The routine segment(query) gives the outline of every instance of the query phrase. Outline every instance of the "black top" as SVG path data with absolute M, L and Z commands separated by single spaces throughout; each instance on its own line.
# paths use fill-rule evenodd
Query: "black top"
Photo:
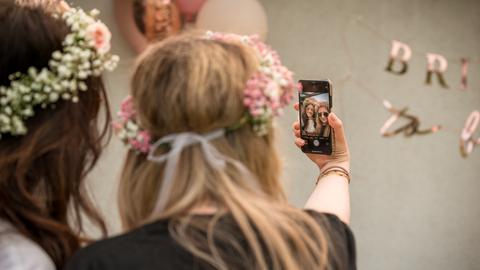
M 101 270 L 106 270 L 113 269 L 118 270 L 177 269 L 211 269 L 193 256 L 170 237 L 168 230 L 168 221 L 164 220 L 148 224 L 125 234 L 112 238 L 97 242 L 77 252 L 68 263 L 66 267 L 67 270 Z M 352 233 L 348 226 L 341 221 L 336 215 L 320 213 L 307 209 L 307 213 L 311 215 L 317 222 L 321 224 L 329 239 L 329 254 L 335 253 L 341 265 L 334 263 L 331 269 L 356 269 L 356 259 L 354 238 Z M 208 218 L 208 215 L 198 217 Z

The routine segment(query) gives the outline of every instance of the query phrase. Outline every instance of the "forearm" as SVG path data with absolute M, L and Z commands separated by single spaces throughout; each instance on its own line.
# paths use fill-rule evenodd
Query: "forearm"
M 335 174 L 330 174 L 321 178 L 318 182 L 314 190 L 305 204 L 305 208 L 315 210 L 315 211 L 329 213 L 337 215 L 341 220 L 347 224 L 349 224 L 350 218 L 350 202 L 349 185 L 348 181 L 345 177 Z

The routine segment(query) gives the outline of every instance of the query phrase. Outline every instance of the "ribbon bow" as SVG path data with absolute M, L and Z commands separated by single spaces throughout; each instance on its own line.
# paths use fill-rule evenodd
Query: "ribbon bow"
M 216 170 L 224 170 L 227 162 L 233 164 L 240 172 L 249 177 L 246 179 L 253 179 L 252 175 L 244 165 L 238 161 L 224 155 L 217 150 L 209 141 L 216 139 L 225 135 L 225 129 L 219 129 L 203 135 L 191 132 L 177 133 L 165 136 L 154 143 L 150 149 L 147 158 L 150 161 L 157 163 L 161 163 L 166 162 L 163 180 L 161 185 L 157 202 L 153 213 L 158 213 L 164 210 L 172 187 L 175 171 L 177 167 L 180 156 L 184 148 L 197 144 L 200 144 L 204 156 L 209 164 Z M 159 146 L 165 144 L 170 144 L 170 152 L 155 157 L 155 152 Z

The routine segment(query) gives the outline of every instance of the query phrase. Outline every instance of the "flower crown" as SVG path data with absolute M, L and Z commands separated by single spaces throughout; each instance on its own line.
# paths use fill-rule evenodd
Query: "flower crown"
M 74 103 L 78 102 L 78 91 L 87 91 L 87 85 L 84 81 L 89 77 L 94 76 L 98 77 L 106 70 L 112 71 L 116 66 L 119 60 L 118 56 L 109 54 L 111 34 L 106 26 L 96 18 L 99 14 L 99 10 L 93 10 L 87 15 L 82 9 L 70 8 L 61 14 L 52 14 L 56 18 L 62 18 L 71 31 L 65 38 L 62 44 L 62 50 L 53 52 L 47 67 L 40 70 L 31 66 L 26 74 L 18 72 L 9 76 L 10 86 L 0 86 L 0 134 L 23 135 L 28 132 L 24 121 L 33 116 L 35 107 L 39 105 L 43 108 L 52 107 L 59 100 L 70 100 Z
M 269 124 L 272 118 L 281 114 L 284 108 L 292 99 L 296 85 L 293 80 L 292 74 L 286 67 L 282 65 L 277 53 L 267 45 L 262 42 L 255 36 L 242 36 L 234 34 L 227 34 L 207 32 L 206 39 L 228 42 L 239 42 L 253 49 L 259 60 L 259 66 L 257 71 L 252 74 L 245 86 L 243 103 L 247 109 L 245 115 L 238 124 L 233 127 L 229 127 L 226 129 L 233 130 L 247 123 L 251 124 L 253 129 L 257 135 L 262 136 L 267 134 Z M 128 96 L 123 102 L 120 110 L 118 114 L 119 119 L 114 123 L 114 128 L 118 137 L 131 149 L 141 153 L 148 153 L 151 147 L 151 135 L 139 126 L 136 119 L 136 115 L 131 96 Z

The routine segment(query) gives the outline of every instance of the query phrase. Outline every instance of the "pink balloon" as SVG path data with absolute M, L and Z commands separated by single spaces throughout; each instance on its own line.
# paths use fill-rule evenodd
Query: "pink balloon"
M 177 5 L 179 9 L 181 14 L 185 16 L 187 21 L 193 21 L 194 18 L 205 2 L 207 0 L 174 0 Z

